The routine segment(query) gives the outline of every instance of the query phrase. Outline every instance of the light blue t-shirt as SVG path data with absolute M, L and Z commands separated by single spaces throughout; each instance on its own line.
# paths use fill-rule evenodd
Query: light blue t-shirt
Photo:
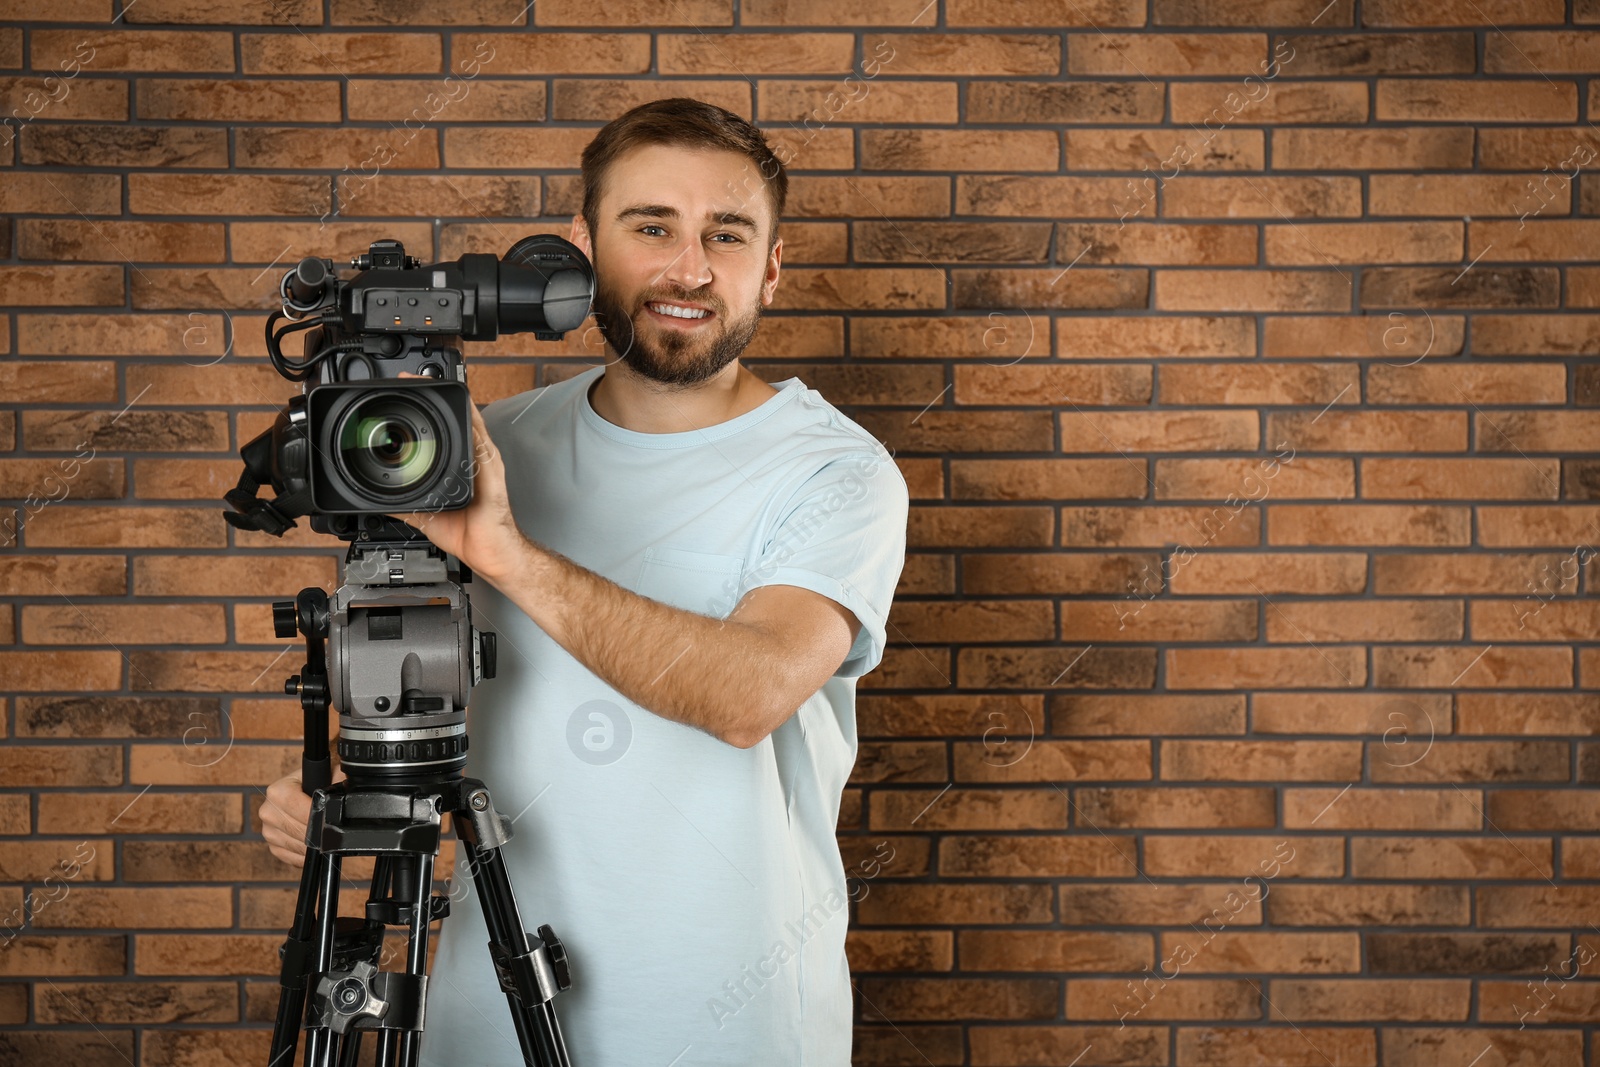
M 483 415 L 507 466 L 510 504 L 525 535 L 632 591 L 689 611 L 723 618 L 748 589 L 775 583 L 809 588 L 849 608 L 862 626 L 841 668 L 767 739 L 744 750 L 630 702 L 571 656 L 486 581 L 471 586 L 475 623 L 498 633 L 498 676 L 476 688 L 469 716 L 469 774 L 486 781 L 499 810 L 515 820 L 505 857 L 526 930 L 550 923 L 568 950 L 574 983 L 553 1002 L 575 1067 L 849 1067 L 852 995 L 844 948 L 849 895 L 835 833 L 840 798 L 856 756 L 855 686 L 883 655 L 887 612 L 904 562 L 909 491 L 882 444 L 794 377 L 757 408 L 703 430 L 654 434 L 620 428 L 593 411 L 588 392 L 604 371 L 596 366 L 568 380 L 492 404 Z M 522 1067 L 509 1012 L 495 980 L 477 891 L 459 858 L 428 993 L 422 1060 L 425 1067 Z

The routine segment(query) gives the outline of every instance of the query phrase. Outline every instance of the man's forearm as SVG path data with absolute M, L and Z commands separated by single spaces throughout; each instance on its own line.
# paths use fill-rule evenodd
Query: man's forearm
M 661 716 L 696 727 L 736 746 L 749 747 L 770 731 L 780 710 L 776 702 L 791 689 L 777 673 L 786 661 L 774 637 L 762 629 L 728 619 L 721 620 L 665 605 L 628 590 L 523 537 L 515 561 L 485 577 L 579 662 L 631 701 Z

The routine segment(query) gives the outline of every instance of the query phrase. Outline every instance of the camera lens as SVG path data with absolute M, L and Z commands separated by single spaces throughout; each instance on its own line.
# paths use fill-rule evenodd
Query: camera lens
M 435 471 L 439 454 L 439 430 L 431 413 L 408 397 L 379 394 L 353 405 L 343 419 L 337 438 L 340 460 L 352 479 L 364 490 L 383 495 L 396 495 L 412 490 L 429 479 Z

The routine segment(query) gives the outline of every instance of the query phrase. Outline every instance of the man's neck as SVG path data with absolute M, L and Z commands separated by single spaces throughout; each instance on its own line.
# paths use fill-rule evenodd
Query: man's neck
M 691 386 L 668 385 L 646 378 L 620 361 L 612 362 L 590 388 L 589 399 L 595 412 L 612 424 L 641 433 L 669 433 L 703 429 L 725 422 L 756 408 L 778 391 L 735 360 L 711 379 Z

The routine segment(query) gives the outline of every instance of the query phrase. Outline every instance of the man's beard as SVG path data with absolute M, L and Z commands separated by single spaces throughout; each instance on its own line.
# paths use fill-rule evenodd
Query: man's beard
M 665 385 L 688 386 L 708 380 L 739 356 L 755 336 L 761 317 L 760 303 L 747 318 L 730 321 L 723 314 L 720 333 L 702 337 L 702 331 L 679 331 L 670 327 L 650 326 L 648 334 L 640 328 L 636 317 L 650 314 L 642 304 L 633 315 L 613 291 L 603 284 L 598 284 L 593 307 L 596 323 L 610 348 L 619 354 L 621 361 L 642 376 Z M 711 305 L 711 301 L 684 297 L 679 302 Z M 715 330 L 718 324 L 712 322 L 705 330 Z

